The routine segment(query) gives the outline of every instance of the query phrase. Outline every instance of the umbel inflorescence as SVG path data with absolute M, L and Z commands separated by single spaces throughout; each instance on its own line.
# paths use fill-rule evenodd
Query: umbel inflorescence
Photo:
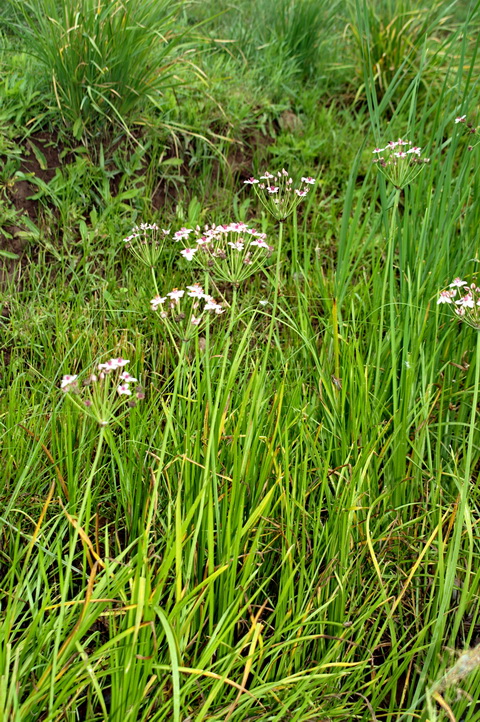
M 265 234 L 254 229 L 241 222 L 232 222 L 227 224 L 207 226 L 195 229 L 183 228 L 173 234 L 173 241 L 183 243 L 184 247 L 180 252 L 185 259 L 206 271 L 217 281 L 238 284 L 258 271 L 272 252 L 274 248 L 267 243 Z
M 159 311 L 159 316 L 171 335 L 183 341 L 187 341 L 194 337 L 206 325 L 208 317 L 223 315 L 225 308 L 210 295 L 206 293 L 200 284 L 196 283 L 183 289 L 175 288 L 164 296 L 156 295 L 150 302 L 152 311 Z
M 377 168 L 396 188 L 401 189 L 413 181 L 416 176 L 421 172 L 425 165 L 430 162 L 430 158 L 421 156 L 421 148 L 416 146 L 412 145 L 411 141 L 404 140 L 400 138 L 396 141 L 389 141 L 383 148 L 378 147 L 373 150 L 373 154 L 376 156 L 373 161 L 377 166 Z
M 145 265 L 150 268 L 154 268 L 160 257 L 164 249 L 165 241 L 170 232 L 168 229 L 160 229 L 156 223 L 142 223 L 133 227 L 129 235 L 123 239 L 126 248 L 131 252 L 134 257 Z
M 474 283 L 470 283 L 458 277 L 456 277 L 446 290 L 441 291 L 436 304 L 448 304 L 456 316 L 475 329 L 480 330 L 480 287 Z
M 145 395 L 142 387 L 138 385 L 138 380 L 125 370 L 125 366 L 130 362 L 126 359 L 118 357 L 99 364 L 95 373 L 89 374 L 79 385 L 78 375 L 68 374 L 63 376 L 60 386 L 63 392 L 68 395 L 75 405 L 81 410 L 96 420 L 101 426 L 105 426 L 118 417 L 126 399 L 127 408 L 135 407 L 137 400 L 143 399 Z
M 308 194 L 315 181 L 313 177 L 302 177 L 300 187 L 294 187 L 293 179 L 290 175 L 287 170 L 283 169 L 275 174 L 266 171 L 263 175 L 258 178 L 251 177 L 243 182 L 253 187 L 259 199 L 268 212 L 279 221 L 285 221 L 287 217 L 291 214 L 296 207 Z

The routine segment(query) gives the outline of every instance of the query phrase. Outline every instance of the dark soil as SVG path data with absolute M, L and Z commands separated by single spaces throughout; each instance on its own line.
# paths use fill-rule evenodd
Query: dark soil
M 28 243 L 24 236 L 26 229 L 21 223 L 22 216 L 26 216 L 37 224 L 40 212 L 38 201 L 31 198 L 39 189 L 32 183 L 23 179 L 14 181 L 5 191 L 6 199 L 18 214 L 18 223 L 6 228 L 10 238 L 0 232 L 0 250 L 17 255 L 18 259 L 6 258 L 0 258 L 0 288 L 17 273 L 21 274 L 21 268 L 26 261 L 25 256 L 25 250 Z M 43 131 L 32 135 L 24 144 L 24 150 L 18 171 L 26 175 L 31 174 L 48 184 L 54 176 L 57 168 L 70 160 L 67 155 L 62 163 L 61 156 L 65 150 L 54 134 Z M 40 163 L 34 151 L 33 146 L 45 157 L 45 163 Z M 4 163 L 5 159 L 0 156 L 0 163 Z

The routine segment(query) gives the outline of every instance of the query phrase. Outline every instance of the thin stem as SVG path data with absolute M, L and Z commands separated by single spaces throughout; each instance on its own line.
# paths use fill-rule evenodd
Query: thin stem
M 152 277 L 156 295 L 160 295 L 159 292 L 157 283 L 156 278 L 155 271 L 153 266 L 151 266 L 150 269 Z
M 293 263 L 294 273 L 298 272 L 297 270 L 299 265 L 298 258 L 298 224 L 297 207 L 295 207 L 292 215 L 293 221 Z
M 174 387 L 166 417 L 166 422 L 163 434 L 162 444 L 158 458 L 158 468 L 154 478 L 154 482 L 152 492 L 151 499 L 145 524 L 145 533 L 143 537 L 143 552 L 146 560 L 148 550 L 148 542 L 150 531 L 153 521 L 153 516 L 157 505 L 158 491 L 161 477 L 164 467 L 164 460 L 166 455 L 167 445 L 173 426 L 173 419 L 175 414 L 175 410 L 179 387 L 183 378 L 183 365 L 186 349 L 186 344 L 182 343 L 180 347 L 179 354 L 178 363 L 174 373 Z
M 333 298 L 332 309 L 333 338 L 334 356 L 334 360 L 335 376 L 338 381 L 341 379 L 340 374 L 340 364 L 339 341 L 338 316 L 337 302 L 336 298 Z
M 275 268 L 275 278 L 274 297 L 272 310 L 267 341 L 265 349 L 263 365 L 262 366 L 262 373 L 265 373 L 267 361 L 273 335 L 273 331 L 277 312 L 280 281 L 281 253 L 282 255 L 283 227 L 283 222 L 280 222 L 278 240 L 276 265 Z
M 391 347 L 392 377 L 393 411 L 395 419 L 398 409 L 398 393 L 397 362 L 396 337 L 395 331 L 396 325 L 396 295 L 395 290 L 396 286 L 394 269 L 395 243 L 397 228 L 397 215 L 401 189 L 396 189 L 391 219 L 388 243 L 388 251 L 387 266 L 389 278 L 390 336 Z

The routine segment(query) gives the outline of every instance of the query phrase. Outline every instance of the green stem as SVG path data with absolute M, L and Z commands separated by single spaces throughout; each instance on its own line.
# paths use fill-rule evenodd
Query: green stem
M 262 366 L 262 373 L 264 374 L 266 370 L 267 361 L 272 340 L 278 304 L 279 287 L 281 282 L 280 277 L 280 272 L 282 252 L 283 230 L 283 222 L 280 222 L 277 250 L 277 255 L 275 271 L 275 278 L 274 297 L 272 310 L 267 341 L 264 354 L 264 358 Z
M 382 372 L 382 341 L 385 319 L 387 287 L 389 287 L 390 317 L 390 330 L 392 362 L 392 376 L 394 379 L 393 394 L 394 416 L 397 403 L 397 385 L 395 359 L 395 340 L 393 331 L 395 327 L 394 323 L 395 317 L 394 308 L 395 296 L 394 292 L 395 282 L 393 267 L 397 211 L 398 207 L 401 190 L 396 188 L 393 205 L 393 209 L 387 239 L 387 254 L 384 279 L 382 288 L 380 310 L 379 329 L 378 327 L 379 339 L 377 349 L 375 388 L 379 388 L 381 385 L 380 377 Z
M 397 348 L 396 321 L 397 295 L 396 291 L 397 287 L 394 267 L 396 239 L 397 235 L 397 218 L 401 189 L 397 188 L 395 191 L 395 197 L 393 203 L 392 216 L 390 222 L 390 229 L 388 235 L 388 251 L 387 266 L 389 297 L 390 325 L 390 351 L 392 374 L 392 395 L 393 417 L 393 432 L 394 434 L 399 425 L 398 371 Z M 393 481 L 395 489 L 400 489 L 401 473 L 402 467 L 394 461 L 394 477 Z M 402 463 L 398 455 L 394 458 Z M 394 497 L 394 506 L 396 501 Z
M 334 354 L 334 361 L 335 375 L 336 379 L 341 380 L 340 371 L 339 339 L 338 318 L 337 300 L 333 297 L 332 310 L 333 340 Z
M 148 552 L 150 531 L 153 521 L 153 516 L 157 506 L 158 490 L 164 466 L 164 461 L 167 449 L 167 445 L 173 426 L 173 419 L 175 414 L 176 404 L 180 384 L 183 377 L 183 372 L 184 360 L 186 349 L 186 344 L 182 343 L 179 350 L 179 354 L 178 363 L 174 373 L 174 387 L 168 409 L 166 413 L 167 417 L 162 440 L 162 444 L 158 458 L 158 468 L 154 478 L 152 493 L 145 522 L 145 533 L 143 537 L 143 553 L 146 562 Z
M 159 292 L 157 283 L 156 278 L 155 271 L 153 266 L 151 266 L 150 269 L 152 276 L 154 287 L 156 295 L 160 295 Z
M 84 513 L 86 512 L 85 517 L 85 522 L 84 524 L 85 532 L 88 536 L 88 526 L 90 519 L 91 497 L 91 488 L 94 476 L 95 475 L 100 458 L 105 437 L 106 428 L 102 426 L 100 428 L 100 434 L 94 459 L 90 473 L 86 483 L 84 500 L 83 500 L 78 519 L 80 525 Z M 75 545 L 71 548 L 73 549 Z
M 294 273 L 298 272 L 299 265 L 298 258 L 298 224 L 297 209 L 295 206 L 293 213 L 293 265 Z

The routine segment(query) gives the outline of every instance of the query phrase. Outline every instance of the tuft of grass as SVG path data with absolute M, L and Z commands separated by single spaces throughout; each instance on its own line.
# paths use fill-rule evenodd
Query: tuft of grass
M 50 81 L 60 116 L 76 139 L 98 135 L 108 124 L 119 125 L 126 131 L 134 113 L 137 121 L 151 95 L 156 96 L 178 82 L 173 76 L 178 59 L 177 50 L 183 34 L 172 30 L 172 23 L 178 6 L 165 1 L 149 0 L 142 2 L 135 0 L 104 2 L 100 0 L 76 0 L 71 3 L 58 3 L 53 0 L 33 0 L 17 6 L 17 30 L 23 38 L 28 52 L 35 56 L 43 66 Z

